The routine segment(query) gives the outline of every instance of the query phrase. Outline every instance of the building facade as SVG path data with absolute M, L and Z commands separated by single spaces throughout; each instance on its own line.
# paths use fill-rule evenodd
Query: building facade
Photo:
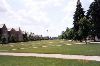
M 0 42 L 3 43 L 8 43 L 8 32 L 7 28 L 5 24 L 1 24 L 0 27 Z

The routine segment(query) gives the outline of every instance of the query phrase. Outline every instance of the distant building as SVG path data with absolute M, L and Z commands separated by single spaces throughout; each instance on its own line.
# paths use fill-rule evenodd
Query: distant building
M 16 34 L 16 30 L 13 28 L 9 29 L 8 28 L 8 33 L 9 37 L 7 38 L 9 38 L 9 42 L 16 42 L 17 41 Z
M 13 28 L 8 30 L 9 38 L 9 42 L 18 42 L 23 41 L 23 34 L 20 28 L 19 29 L 15 29 Z
M 0 27 L 0 42 L 3 43 L 8 43 L 8 32 L 7 28 L 5 24 L 1 24 Z
M 20 41 L 18 42 L 23 41 L 23 33 L 20 28 L 14 30 L 16 30 L 16 35 L 17 41 Z

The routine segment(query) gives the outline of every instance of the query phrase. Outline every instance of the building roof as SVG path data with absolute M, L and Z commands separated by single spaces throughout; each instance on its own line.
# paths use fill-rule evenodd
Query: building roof
M 15 30 L 16 31 L 20 31 L 22 29 L 18 28 L 8 28 L 8 31 Z

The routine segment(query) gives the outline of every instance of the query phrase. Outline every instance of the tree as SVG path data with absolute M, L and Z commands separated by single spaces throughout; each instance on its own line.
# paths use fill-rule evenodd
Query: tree
M 66 36 L 65 31 L 62 31 L 62 39 L 66 39 Z
M 74 26 L 73 28 L 74 30 L 74 38 L 72 39 L 76 40 L 80 40 L 80 36 L 78 35 L 79 25 L 80 27 L 79 20 L 85 16 L 84 13 L 86 12 L 84 11 L 83 10 L 80 0 L 77 1 L 77 5 L 76 8 L 77 6 L 73 19 L 75 20 L 73 21 L 74 23 L 73 22 Z
M 68 40 L 73 39 L 74 34 L 73 29 L 74 28 L 69 28 L 67 27 L 66 31 L 64 31 L 63 30 L 62 35 L 59 36 L 60 39 L 64 39 Z
M 89 20 L 85 17 L 84 17 L 80 19 L 79 24 L 80 24 L 79 28 L 78 33 L 80 37 L 80 40 L 85 40 L 85 41 L 87 45 L 87 39 L 86 41 L 87 35 L 88 37 L 91 30 L 91 24 Z
M 74 34 L 73 29 L 74 28 L 67 28 L 65 32 L 66 39 L 70 40 L 73 39 Z
M 100 1 L 98 0 L 94 0 L 94 2 L 92 2 L 87 13 L 87 17 L 92 20 L 91 21 L 91 23 L 95 26 L 92 27 L 91 34 L 95 37 L 96 36 L 100 37 Z
M 23 39 L 25 42 L 28 41 L 27 33 L 25 31 L 25 34 L 23 34 Z

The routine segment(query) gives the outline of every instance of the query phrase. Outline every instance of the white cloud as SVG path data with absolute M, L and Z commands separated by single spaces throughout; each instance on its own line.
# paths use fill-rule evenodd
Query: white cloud
M 66 5 L 62 11 L 65 13 L 65 17 L 62 19 L 63 24 L 65 22 L 68 28 L 69 26 L 71 28 L 73 24 L 73 16 L 76 6 L 76 0 L 70 0 L 67 5 Z
M 13 2 L 10 0 L 0 0 L 0 8 L 3 13 L 0 12 L 0 23 L 4 23 L 7 24 L 8 27 L 20 27 L 24 30 L 26 30 L 30 32 L 31 31 L 37 34 L 40 34 L 47 35 L 46 29 L 47 30 L 48 28 L 49 32 L 49 35 L 54 36 L 56 36 L 61 33 L 61 31 L 65 30 L 67 26 L 68 27 L 72 27 L 73 16 L 75 9 L 76 5 L 76 1 L 78 0 L 68 0 L 70 1 L 64 0 L 20 0 L 16 1 L 18 0 L 13 0 Z M 62 11 L 62 12 L 60 11 L 61 9 Z M 21 4 L 18 4 L 19 3 Z
M 66 23 L 67 27 L 71 27 L 69 28 L 73 27 L 73 16 L 76 8 L 77 0 L 70 0 L 67 5 L 66 5 L 62 11 L 66 14 L 65 15 L 64 19 L 61 20 L 63 21 L 61 22 Z M 82 6 L 85 10 L 85 12 L 88 8 L 91 2 L 93 2 L 93 0 L 87 0 L 89 1 L 81 0 L 82 4 Z
M 1 6 L 6 9 L 7 9 L 7 12 L 4 13 L 6 14 L 5 17 L 7 18 L 1 21 L 5 23 L 10 26 L 7 27 L 18 27 L 19 26 L 23 28 L 21 29 L 27 28 L 29 29 L 25 29 L 29 31 L 33 29 L 32 28 L 34 29 L 32 30 L 38 33 L 39 31 L 35 29 L 40 29 L 41 31 L 41 26 L 44 30 L 43 31 L 47 29 L 48 28 L 51 21 L 48 16 L 48 13 L 43 9 L 45 8 L 49 5 L 54 5 L 56 7 L 61 5 L 61 2 L 63 2 L 63 0 L 62 1 L 60 0 L 43 0 L 41 1 L 37 0 L 39 1 L 31 0 L 23 0 L 21 1 L 25 3 L 22 5 L 24 5 L 23 9 L 14 10 L 16 9 L 12 6 L 11 5 L 13 4 L 9 4 L 9 1 L 3 0 L 2 0 L 2 4 L 5 6 Z M 36 26 L 34 27 L 32 26 Z

